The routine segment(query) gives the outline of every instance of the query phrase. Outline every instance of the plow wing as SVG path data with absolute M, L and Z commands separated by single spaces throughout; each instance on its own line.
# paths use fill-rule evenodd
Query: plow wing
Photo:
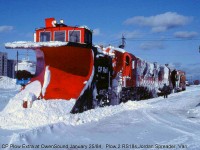
M 76 43 L 58 42 L 20 42 L 6 43 L 4 47 L 11 49 L 31 49 L 35 51 L 36 55 L 36 73 L 35 75 L 28 84 L 29 85 L 36 81 L 39 81 L 41 85 L 40 89 L 40 97 L 48 100 L 51 99 L 63 99 L 67 100 L 74 99 L 78 99 L 83 90 L 87 88 L 88 82 L 93 76 L 93 68 L 94 62 L 93 53 L 91 47 L 87 47 L 87 45 Z

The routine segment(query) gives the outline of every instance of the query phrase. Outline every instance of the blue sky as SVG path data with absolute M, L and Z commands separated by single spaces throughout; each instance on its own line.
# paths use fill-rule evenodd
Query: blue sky
M 0 0 L 0 51 L 7 51 L 9 54 L 9 58 L 14 58 L 16 55 L 16 51 L 10 50 L 5 50 L 4 45 L 5 42 L 18 41 L 32 41 L 35 28 L 44 26 L 44 19 L 50 17 L 55 17 L 57 20 L 64 19 L 66 25 L 85 25 L 94 30 L 93 40 L 94 44 L 102 44 L 106 46 L 110 44 L 116 46 L 120 45 L 120 38 L 123 33 L 126 38 L 126 50 L 141 58 L 151 62 L 157 62 L 161 64 L 168 63 L 186 71 L 188 78 L 200 79 L 200 55 L 199 51 L 200 39 L 200 17 L 199 0 L 75 0 L 19 0 L 15 1 L 11 0 Z M 20 50 L 20 54 L 24 54 L 26 53 Z

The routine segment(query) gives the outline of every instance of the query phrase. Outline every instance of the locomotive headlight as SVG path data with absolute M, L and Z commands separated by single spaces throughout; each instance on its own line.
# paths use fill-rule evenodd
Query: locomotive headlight
M 64 20 L 62 18 L 60 21 L 61 24 L 64 24 Z
M 53 20 L 52 22 L 52 26 L 55 27 L 56 27 L 57 22 L 55 21 L 57 20 Z
M 57 22 L 55 19 L 53 22 L 54 25 L 58 23 Z

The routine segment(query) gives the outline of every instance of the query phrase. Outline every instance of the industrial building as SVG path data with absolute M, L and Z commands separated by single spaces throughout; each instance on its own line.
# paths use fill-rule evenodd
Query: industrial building
M 7 53 L 4 52 L 0 52 L 0 76 L 7 76 Z
M 10 60 L 9 61 L 8 56 L 6 52 L 0 52 L 0 76 L 7 76 L 11 78 L 15 78 L 15 70 L 16 60 Z

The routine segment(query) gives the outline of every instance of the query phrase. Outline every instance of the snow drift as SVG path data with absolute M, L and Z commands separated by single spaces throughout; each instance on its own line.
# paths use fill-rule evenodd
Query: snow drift
M 33 128 L 50 124 L 56 123 L 62 121 L 64 116 L 69 115 L 69 113 L 74 104 L 74 101 L 68 101 L 60 100 L 50 101 L 40 100 L 34 101 L 31 108 L 23 108 L 22 105 L 22 100 L 20 96 L 19 95 L 14 98 L 10 100 L 8 104 L 2 112 L 0 112 L 0 124 L 1 128 L 13 130 L 18 129 L 26 129 Z
M 12 79 L 8 77 L 2 76 L 0 76 L 0 89 L 20 89 L 20 86 L 18 85 L 16 85 L 16 79 Z
M 123 111 L 131 110 L 139 108 L 149 106 L 145 104 L 143 105 L 137 102 L 132 102 L 130 101 L 124 104 L 123 102 L 121 105 L 94 109 L 95 110 L 90 110 L 79 114 L 71 115 L 70 112 L 75 104 L 75 100 L 70 100 L 70 101 L 55 99 L 47 101 L 42 99 L 40 100 L 36 100 L 32 102 L 32 106 L 28 108 L 23 108 L 23 102 L 25 99 L 30 97 L 30 90 L 34 91 L 34 95 L 38 95 L 38 91 L 40 91 L 40 86 L 35 80 L 35 84 L 31 84 L 27 86 L 27 88 L 19 93 L 14 97 L 10 99 L 7 105 L 4 110 L 0 112 L 0 127 L 4 129 L 16 130 L 17 129 L 29 129 L 47 125 L 50 124 L 54 124 L 60 122 L 64 122 L 65 124 L 76 125 L 100 120 L 103 118 L 114 115 Z M 3 81 L 12 82 L 13 80 L 5 77 Z M 17 86 L 13 81 L 13 87 Z
M 22 107 L 22 103 L 23 95 L 20 93 L 10 100 L 8 104 L 2 112 L 0 112 L 0 124 L 1 128 L 6 129 L 14 130 L 19 129 L 29 129 L 56 123 L 60 122 L 64 122 L 66 124 L 75 125 L 79 125 L 81 124 L 100 120 L 106 117 L 114 115 L 123 111 L 131 110 L 139 108 L 149 106 L 147 105 L 141 105 L 140 103 L 136 102 L 132 102 L 130 101 L 124 104 L 123 102 L 121 105 L 94 109 L 93 110 L 89 110 L 80 114 L 70 114 L 70 112 L 75 103 L 75 100 L 66 101 L 64 100 L 53 100 L 49 101 L 43 100 L 38 100 L 34 101 L 31 108 L 24 108 Z
M 196 107 L 189 110 L 188 109 L 187 115 L 188 113 L 188 118 L 192 118 L 197 119 L 199 120 L 198 122 L 200 122 L 200 107 L 200 102 L 197 106 L 196 104 Z

